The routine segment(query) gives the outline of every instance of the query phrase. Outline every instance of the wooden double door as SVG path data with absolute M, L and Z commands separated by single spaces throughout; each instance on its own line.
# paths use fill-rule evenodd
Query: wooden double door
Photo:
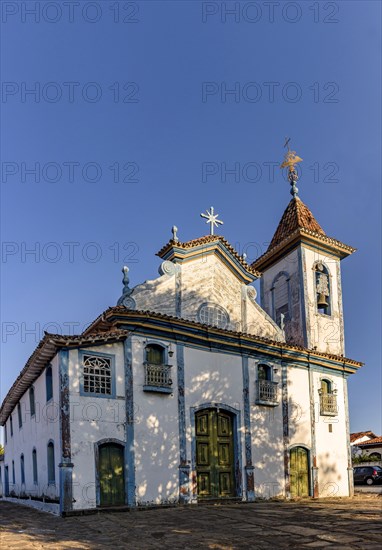
M 235 481 L 234 448 L 233 425 L 233 416 L 226 412 L 213 409 L 206 409 L 196 413 L 195 423 L 196 425 L 196 456 L 197 490 L 199 499 L 212 499 L 227 498 L 236 496 Z
M 112 443 L 108 443 L 99 446 L 99 479 L 100 497 L 99 502 L 101 506 L 113 506 L 125 504 L 124 459 L 124 448 L 120 445 Z
M 299 497 L 309 496 L 310 492 L 309 475 L 309 451 L 303 447 L 295 447 L 290 450 L 290 492 L 292 497 L 300 496 Z

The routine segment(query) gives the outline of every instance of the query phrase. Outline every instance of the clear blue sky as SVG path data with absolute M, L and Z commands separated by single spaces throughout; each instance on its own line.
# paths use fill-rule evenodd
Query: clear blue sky
M 58 2 L 2 2 L 2 181 L 2 319 L 1 392 L 3 397 L 35 347 L 44 328 L 52 332 L 78 332 L 104 309 L 115 304 L 121 292 L 121 265 L 129 264 L 132 285 L 156 277 L 159 259 L 154 255 L 170 237 L 171 225 L 177 224 L 182 241 L 207 233 L 199 214 L 212 204 L 225 222 L 221 233 L 252 260 L 266 247 L 290 198 L 289 187 L 277 167 L 273 179 L 269 163 L 282 161 L 284 136 L 291 135 L 293 148 L 303 157 L 300 196 L 329 235 L 359 249 L 342 264 L 344 306 L 347 356 L 367 363 L 349 382 L 352 431 L 371 429 L 381 434 L 380 280 L 381 96 L 381 3 L 376 1 L 274 3 L 274 14 L 264 2 L 240 2 L 236 14 L 223 13 L 233 2 L 166 1 L 116 2 L 79 2 L 70 8 Z M 223 177 L 222 171 L 236 167 L 241 172 Z M 40 13 L 24 12 L 36 4 Z M 37 174 L 28 173 L 38 163 Z M 224 93 L 236 89 L 236 95 Z

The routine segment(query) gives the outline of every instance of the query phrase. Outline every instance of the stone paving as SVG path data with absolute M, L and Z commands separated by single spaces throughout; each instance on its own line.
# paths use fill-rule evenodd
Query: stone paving
M 305 500 L 298 502 L 261 502 L 246 504 L 205 505 L 138 511 L 112 512 L 70 517 L 65 519 L 44 513 L 19 505 L 0 500 L 0 548 L 9 550 L 48 549 L 73 549 L 99 550 L 107 548 L 140 550 L 169 548 L 186 550 L 191 549 L 235 550 L 248 549 L 311 549 L 332 548 L 338 550 L 361 549 L 374 550 L 382 548 L 381 520 L 382 498 L 376 495 L 361 495 L 352 499 L 314 500 Z

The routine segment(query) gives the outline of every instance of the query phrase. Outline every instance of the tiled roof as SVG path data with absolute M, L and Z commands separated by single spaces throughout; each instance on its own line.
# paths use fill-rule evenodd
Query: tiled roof
M 350 442 L 352 443 L 363 437 L 367 437 L 374 438 L 377 436 L 371 431 L 366 431 L 362 432 L 350 433 Z
M 362 367 L 363 363 L 341 356 L 326 353 L 315 350 L 313 351 L 297 345 L 281 342 L 252 334 L 239 332 L 220 328 L 195 321 L 160 313 L 147 310 L 128 310 L 122 305 L 109 308 L 98 317 L 94 322 L 90 324 L 85 333 L 90 336 L 92 330 L 97 330 L 97 326 L 100 321 L 104 327 L 109 321 L 109 331 L 115 322 L 112 318 L 120 313 L 124 313 L 137 314 L 137 316 L 145 317 L 177 322 L 181 322 L 203 330 L 207 330 L 212 329 L 226 335 L 244 336 L 254 341 L 262 342 L 281 347 L 286 350 L 293 350 L 305 352 L 315 356 L 334 360 L 358 367 Z
M 297 197 L 294 197 L 289 203 L 281 219 L 274 235 L 268 248 L 268 251 L 272 249 L 284 240 L 297 229 L 302 228 L 320 235 L 325 236 L 326 234 L 314 217 L 309 208 Z
M 129 334 L 128 330 L 119 329 L 115 326 L 118 322 L 123 324 L 123 314 L 135 317 L 132 323 L 141 321 L 141 319 L 166 321 L 170 323 L 181 323 L 186 327 L 192 327 L 197 329 L 196 334 L 200 331 L 206 331 L 210 334 L 219 334 L 227 338 L 231 336 L 239 339 L 246 338 L 252 342 L 268 344 L 277 347 L 280 351 L 300 351 L 307 354 L 311 359 L 323 357 L 354 368 L 362 367 L 362 363 L 340 356 L 309 350 L 303 347 L 280 342 L 250 334 L 227 330 L 190 320 L 150 311 L 129 310 L 122 306 L 115 306 L 109 308 L 94 320 L 82 335 L 74 336 L 68 336 L 46 333 L 35 349 L 7 394 L 0 408 L 0 425 L 3 425 L 22 396 L 40 375 L 61 348 L 76 347 L 83 345 L 93 345 L 124 340 Z
M 380 437 L 375 437 L 372 439 L 359 443 L 358 446 L 363 447 L 363 446 L 367 446 L 382 445 L 382 436 L 378 436 Z
M 267 250 L 264 254 L 255 260 L 251 265 L 255 269 L 262 270 L 264 266 L 270 262 L 270 258 L 274 258 L 283 251 L 285 247 L 302 239 L 321 243 L 329 249 L 333 249 L 340 253 L 341 258 L 353 253 L 356 249 L 345 244 L 338 240 L 328 236 L 319 224 L 308 207 L 298 197 L 294 197 L 289 203 L 280 221 L 275 233 Z
M 235 249 L 222 235 L 208 235 L 199 238 L 184 242 L 175 241 L 172 239 L 157 252 L 157 256 L 162 257 L 172 248 L 191 249 L 200 246 L 221 242 L 230 253 L 241 265 L 248 272 L 253 274 L 257 277 L 262 276 L 254 267 L 247 263 L 243 257 Z

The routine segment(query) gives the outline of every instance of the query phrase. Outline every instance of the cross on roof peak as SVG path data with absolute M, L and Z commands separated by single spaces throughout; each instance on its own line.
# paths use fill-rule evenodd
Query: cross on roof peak
M 223 224 L 224 222 L 220 220 L 216 219 L 218 218 L 218 214 L 215 214 L 213 205 L 212 207 L 211 205 L 210 210 L 210 211 L 206 210 L 206 214 L 202 213 L 201 212 L 200 216 L 206 219 L 206 223 L 211 225 L 210 226 L 210 235 L 214 235 L 214 227 L 218 227 L 218 226 Z

